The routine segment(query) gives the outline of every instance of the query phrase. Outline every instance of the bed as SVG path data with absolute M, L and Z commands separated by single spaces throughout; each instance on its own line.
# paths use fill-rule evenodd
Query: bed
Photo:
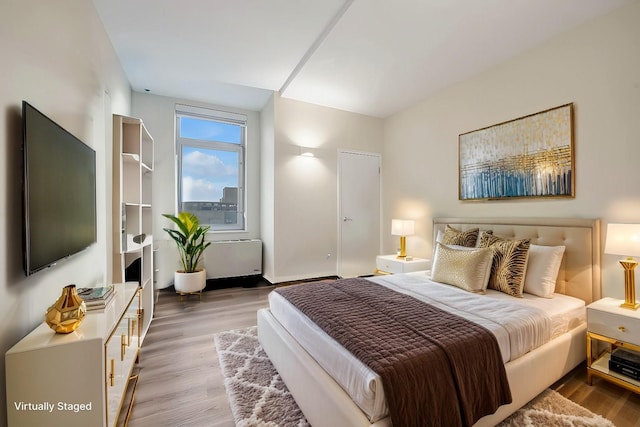
M 514 351 L 513 357 L 501 346 L 502 357 L 508 361 L 504 364 L 511 391 L 511 403 L 501 406 L 494 414 L 483 417 L 474 425 L 483 426 L 494 425 L 518 409 L 585 359 L 585 338 L 584 305 L 600 298 L 599 221 L 590 219 L 495 219 L 435 218 L 433 224 L 434 240 L 448 225 L 462 231 L 474 228 L 493 231 L 494 235 L 511 239 L 530 239 L 531 243 L 542 246 L 565 246 L 557 277 L 554 297 L 548 300 L 559 304 L 565 294 L 574 304 L 568 313 L 562 313 L 556 318 L 564 318 L 564 323 L 553 321 L 551 339 L 542 345 Z M 258 311 L 258 335 L 261 343 L 310 423 L 315 426 L 387 426 L 392 424 L 386 411 L 384 391 L 377 384 L 373 388 L 380 391 L 364 398 L 357 390 L 370 389 L 377 379 L 368 378 L 372 373 L 353 363 L 351 373 L 344 362 L 338 362 L 339 369 L 327 367 L 327 360 L 343 360 L 347 352 L 334 342 L 313 347 L 309 342 L 314 334 L 322 335 L 322 331 L 296 319 L 287 318 L 288 309 L 279 296 L 270 296 L 271 308 Z M 426 272 L 417 272 L 412 274 L 377 277 L 370 279 L 391 288 L 404 287 L 428 279 Z M 497 298 L 517 299 L 503 294 Z M 360 381 L 366 385 L 348 385 Z M 336 374 L 336 369 L 343 374 Z

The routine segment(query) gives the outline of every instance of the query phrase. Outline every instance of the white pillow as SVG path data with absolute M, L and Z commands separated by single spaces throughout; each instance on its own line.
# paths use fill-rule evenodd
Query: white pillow
M 565 250 L 565 246 L 543 246 L 531 244 L 529 251 L 529 256 L 524 283 L 524 292 L 546 298 L 552 298 L 555 291 L 556 280 Z
M 493 252 L 490 248 L 468 248 L 462 249 L 437 243 L 431 273 L 431 279 L 435 281 L 455 286 L 470 292 L 485 292 L 491 271 Z

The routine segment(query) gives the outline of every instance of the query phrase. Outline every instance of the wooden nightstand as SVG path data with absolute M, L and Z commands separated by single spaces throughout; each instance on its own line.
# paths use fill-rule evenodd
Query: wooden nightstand
M 415 258 L 409 257 L 410 259 L 397 258 L 397 255 L 378 255 L 376 258 L 376 274 L 388 274 L 405 273 L 430 269 L 430 260 L 421 258 Z
M 640 394 L 640 381 L 609 369 L 609 362 L 611 358 L 611 352 L 619 348 L 640 352 L 640 310 L 632 310 L 619 307 L 623 300 L 604 298 L 587 306 L 587 317 L 588 321 L 587 336 L 587 381 L 590 386 L 594 375 Z

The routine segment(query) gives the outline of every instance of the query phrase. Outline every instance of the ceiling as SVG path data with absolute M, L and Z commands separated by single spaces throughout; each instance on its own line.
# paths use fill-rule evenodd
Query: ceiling
M 284 97 L 378 117 L 387 117 L 447 87 L 488 69 L 580 24 L 636 0 L 234 0 L 92 0 L 99 14 L 134 91 L 150 93 L 260 111 L 275 90 Z

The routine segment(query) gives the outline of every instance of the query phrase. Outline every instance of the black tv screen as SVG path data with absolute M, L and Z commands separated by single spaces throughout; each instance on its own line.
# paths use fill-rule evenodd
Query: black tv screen
M 47 117 L 24 100 L 22 106 L 23 129 L 24 179 L 24 268 L 27 275 L 52 265 L 58 261 L 83 250 L 96 241 L 96 164 L 95 151 Z

